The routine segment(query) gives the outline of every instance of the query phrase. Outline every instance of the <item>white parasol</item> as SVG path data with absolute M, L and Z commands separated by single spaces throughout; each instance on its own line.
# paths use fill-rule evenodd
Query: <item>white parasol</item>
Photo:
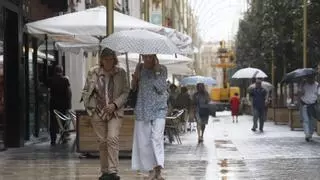
M 106 21 L 107 9 L 103 6 L 93 8 L 82 11 L 67 14 L 25 24 L 26 30 L 29 34 L 40 36 L 47 35 L 48 38 L 57 42 L 69 42 L 77 44 L 85 44 L 85 48 L 98 49 L 102 39 L 106 37 Z M 181 33 L 173 29 L 153 24 L 143 20 L 114 11 L 114 31 L 116 32 L 133 29 L 144 29 L 158 33 L 167 37 L 182 51 L 188 52 L 192 50 L 191 47 L 192 40 L 190 36 Z M 60 48 L 64 48 L 67 45 L 67 48 L 72 49 L 74 44 L 61 44 Z

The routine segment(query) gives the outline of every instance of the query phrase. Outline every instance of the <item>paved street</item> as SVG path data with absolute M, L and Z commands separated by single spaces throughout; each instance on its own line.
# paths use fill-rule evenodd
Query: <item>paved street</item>
M 166 145 L 166 166 L 164 174 L 167 180 L 174 180 L 178 179 L 191 180 L 300 180 L 316 180 L 320 179 L 320 138 L 316 135 L 313 142 L 307 144 L 304 140 L 304 136 L 302 131 L 290 131 L 288 125 L 276 125 L 272 122 L 266 123 L 265 129 L 264 133 L 254 133 L 250 131 L 251 125 L 251 116 L 241 116 L 238 124 L 233 124 L 230 116 L 226 113 L 219 113 L 217 118 L 212 118 L 209 122 L 204 143 L 199 145 L 197 143 L 196 132 L 188 133 L 182 137 L 182 145 L 174 144 L 170 145 Z M 96 180 L 99 174 L 99 164 L 98 159 L 79 159 L 77 154 L 72 153 L 66 147 L 58 146 L 51 149 L 48 143 L 43 143 L 38 145 L 12 150 L 4 152 L 0 152 L 0 180 L 43 180 L 47 179 L 58 180 Z M 137 180 L 142 179 L 141 175 L 130 171 L 130 159 L 121 159 L 120 166 L 121 171 L 120 174 L 123 180 Z

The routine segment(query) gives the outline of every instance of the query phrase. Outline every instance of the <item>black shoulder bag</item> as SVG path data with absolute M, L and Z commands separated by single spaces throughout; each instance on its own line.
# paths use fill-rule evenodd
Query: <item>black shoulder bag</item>
M 127 107 L 135 108 L 138 96 L 138 84 L 137 82 L 137 87 L 135 89 L 131 89 L 129 93 L 127 101 L 126 106 Z M 142 64 L 139 64 L 139 72 L 138 76 L 140 77 L 142 66 Z

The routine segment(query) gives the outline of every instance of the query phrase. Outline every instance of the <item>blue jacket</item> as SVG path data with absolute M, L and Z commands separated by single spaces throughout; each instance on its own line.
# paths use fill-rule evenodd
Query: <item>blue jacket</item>
M 250 91 L 250 96 L 252 99 L 252 104 L 253 108 L 257 109 L 262 110 L 264 109 L 266 105 L 265 104 L 267 93 L 267 91 L 263 88 L 255 88 Z

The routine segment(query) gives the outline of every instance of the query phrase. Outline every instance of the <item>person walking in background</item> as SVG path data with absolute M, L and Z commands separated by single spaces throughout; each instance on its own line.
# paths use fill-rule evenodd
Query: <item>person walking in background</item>
M 300 85 L 298 93 L 300 97 L 300 114 L 303 121 L 303 127 L 305 135 L 305 139 L 307 142 L 311 141 L 315 129 L 316 119 L 315 121 L 316 114 L 316 110 L 315 110 L 317 102 L 318 96 L 320 95 L 318 82 L 315 81 L 314 76 L 308 76 Z
M 188 130 L 187 129 L 187 124 L 189 120 L 189 114 L 191 106 L 191 98 L 186 87 L 181 87 L 181 92 L 177 97 L 176 102 L 174 107 L 175 109 L 184 110 L 184 124 L 185 122 L 184 131 Z
M 265 117 L 265 109 L 267 102 L 266 95 L 267 97 L 267 91 L 263 88 L 262 87 L 262 81 L 259 79 L 257 79 L 255 83 L 255 87 L 252 89 L 251 89 L 249 93 L 251 98 L 252 98 L 253 118 L 253 126 L 251 130 L 255 132 L 257 127 L 258 127 L 257 122 L 259 118 L 259 128 L 260 132 L 263 132 Z
M 129 91 L 127 76 L 125 70 L 116 66 L 118 62 L 115 52 L 107 48 L 105 48 L 100 55 L 100 65 L 94 67 L 89 71 L 83 91 L 82 98 L 85 107 L 91 119 L 92 127 L 98 138 L 99 143 L 100 163 L 102 176 L 101 174 L 99 180 L 118 180 L 121 178 L 116 174 L 118 173 L 119 159 L 119 135 L 124 113 L 124 104 L 126 103 Z
M 179 94 L 179 92 L 177 90 L 177 86 L 175 84 L 171 84 L 169 87 L 169 96 L 168 100 L 169 112 L 171 112 L 175 107 L 177 97 Z
M 207 123 L 208 125 L 209 113 L 209 107 L 210 97 L 208 92 L 207 92 L 203 83 L 198 83 L 196 87 L 197 87 L 197 92 L 194 94 L 192 99 L 194 107 L 193 109 L 195 118 L 197 122 L 198 142 L 203 142 L 203 137 L 205 130 Z
M 231 98 L 230 103 L 232 115 L 233 121 L 234 124 L 235 120 L 236 119 L 237 124 L 238 122 L 238 117 L 240 105 L 240 101 L 238 93 L 235 93 L 233 97 Z
M 69 79 L 63 75 L 63 70 L 62 66 L 58 65 L 54 68 L 54 75 L 51 79 L 50 78 L 48 83 L 50 90 L 50 115 L 51 119 L 50 124 L 50 131 L 51 145 L 55 145 L 56 144 L 57 134 L 59 131 L 58 119 L 57 121 L 54 111 L 55 110 L 57 110 L 63 114 L 66 115 L 69 109 L 70 111 L 71 107 L 71 100 L 72 96 Z
M 146 178 L 149 180 L 162 180 L 161 171 L 164 167 L 164 132 L 168 107 L 167 100 L 168 102 L 167 81 L 166 83 L 167 75 L 167 67 L 160 65 L 156 55 L 143 55 L 143 64 L 138 64 L 134 73 L 132 76 L 132 84 L 133 88 L 138 88 L 138 96 L 135 111 L 136 118 L 134 130 L 132 157 L 132 169 L 141 172 L 147 172 L 150 174 Z

